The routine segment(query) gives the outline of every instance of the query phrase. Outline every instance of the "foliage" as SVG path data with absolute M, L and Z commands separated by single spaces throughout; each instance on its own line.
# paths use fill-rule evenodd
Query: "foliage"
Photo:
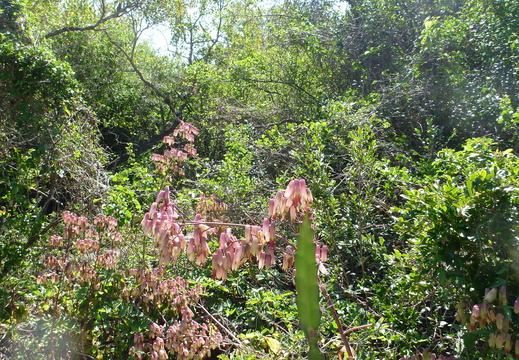
M 106 176 L 102 168 L 105 155 L 98 145 L 95 119 L 87 108 L 82 107 L 78 84 L 73 80 L 69 65 L 56 59 L 45 47 L 25 46 L 19 41 L 2 36 L 0 40 L 1 100 L 6 106 L 1 109 L 0 136 L 1 150 L 0 213 L 3 219 L 0 227 L 5 251 L 2 251 L 2 278 L 11 269 L 15 268 L 25 254 L 26 249 L 34 244 L 50 223 L 48 215 L 63 208 L 67 204 L 88 205 L 90 197 L 102 195 L 106 189 Z
M 408 279 L 407 290 L 402 289 L 400 301 L 417 302 L 410 295 L 427 298 L 430 303 L 426 308 L 421 305 L 431 319 L 436 318 L 440 322 L 446 309 L 453 309 L 457 302 L 467 299 L 475 302 L 487 288 L 500 283 L 508 283 L 512 292 L 516 292 L 517 282 L 514 250 L 516 246 L 515 228 L 517 223 L 515 175 L 517 167 L 517 158 L 508 151 L 493 150 L 491 139 L 475 139 L 467 142 L 461 151 L 445 150 L 439 152 L 436 159 L 427 165 L 427 175 L 421 179 L 422 185 L 404 191 L 405 205 L 394 209 L 397 230 L 409 244 L 409 250 L 403 253 L 396 249 L 391 257 L 391 265 L 399 270 L 391 276 L 403 276 Z M 442 298 L 440 303 L 433 296 Z M 422 259 L 418 263 L 412 259 Z M 470 345 L 467 350 L 474 351 Z
M 511 305 L 519 293 L 517 266 L 517 203 L 518 9 L 517 1 L 443 0 L 406 2 L 387 0 L 335 2 L 321 1 L 189 0 L 90 1 L 0 0 L 0 195 L 0 283 L 1 305 L 0 350 L 7 358 L 164 358 L 217 357 L 224 359 L 297 359 L 323 356 L 330 359 L 512 358 L 518 318 Z M 311 230 L 301 223 L 312 192 Z M 162 34 L 168 41 L 168 48 L 156 49 L 156 40 Z M 85 217 L 98 219 L 87 227 Z
M 144 342 L 142 335 L 136 335 L 133 350 L 137 354 L 144 350 L 161 354 L 164 344 L 170 350 L 181 354 L 188 351 L 202 355 L 221 342 L 221 335 L 214 329 L 193 320 L 193 312 L 188 308 L 197 303 L 203 290 L 201 286 L 192 287 L 183 279 L 169 275 L 164 268 L 144 269 L 120 269 L 117 264 L 123 239 L 121 234 L 115 232 L 116 220 L 106 216 L 94 218 L 92 225 L 86 218 L 65 211 L 63 218 L 65 224 L 64 237 L 53 235 L 50 239 L 50 250 L 44 261 L 46 270 L 37 277 L 36 285 L 32 289 L 33 300 L 39 309 L 29 320 L 33 335 L 25 336 L 15 327 L 11 330 L 19 337 L 15 343 L 18 348 L 9 349 L 14 353 L 33 358 L 67 358 L 89 353 L 99 357 L 128 358 L 132 341 L 124 334 L 145 332 L 150 326 L 150 344 Z M 164 326 L 168 332 L 161 343 L 158 337 Z M 200 344 L 199 336 L 210 337 Z M 160 349 L 154 345 L 162 343 Z M 165 301 L 154 302 L 161 298 Z M 164 317 L 171 319 L 164 322 Z
M 470 284 L 478 294 L 498 277 L 514 278 L 515 268 L 510 251 L 514 251 L 515 237 L 514 225 L 517 221 L 515 180 L 517 175 L 517 159 L 508 151 L 492 151 L 492 142 L 486 139 L 468 141 L 462 151 L 442 150 L 431 164 L 431 175 L 429 185 L 416 189 L 408 189 L 404 194 L 407 201 L 404 207 L 396 210 L 400 212 L 397 224 L 412 246 L 425 261 L 421 264 L 425 269 L 435 271 L 441 282 L 451 280 L 463 288 L 465 284 Z

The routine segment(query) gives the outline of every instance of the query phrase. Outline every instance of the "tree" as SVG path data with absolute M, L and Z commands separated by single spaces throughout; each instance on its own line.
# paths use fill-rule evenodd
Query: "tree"
M 80 89 L 67 64 L 55 59 L 45 47 L 28 46 L 4 35 L 0 35 L 0 66 L 2 74 L 0 85 L 0 98 L 4 106 L 0 112 L 0 141 L 2 150 L 0 193 L 0 209 L 4 220 L 0 226 L 5 247 L 2 253 L 2 277 L 23 259 L 28 249 L 37 242 L 40 236 L 52 227 L 48 215 L 55 211 L 60 211 L 70 203 L 86 206 L 105 191 L 107 178 L 102 168 L 104 153 L 98 146 L 98 138 L 95 119 L 91 113 L 81 102 Z

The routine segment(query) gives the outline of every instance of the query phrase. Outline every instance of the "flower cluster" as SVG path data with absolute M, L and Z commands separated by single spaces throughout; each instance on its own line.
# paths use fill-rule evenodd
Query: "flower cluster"
M 94 239 L 84 238 L 86 239 L 78 239 L 75 244 L 75 247 L 83 254 L 87 253 L 88 252 L 95 252 L 99 251 L 100 247 L 100 243 L 98 240 Z
M 160 264 L 167 264 L 171 262 L 175 263 L 178 257 L 184 250 L 186 246 L 185 238 L 181 228 L 178 223 L 179 215 L 174 205 L 171 201 L 169 187 L 166 186 L 164 190 L 159 193 L 156 200 L 151 206 L 150 211 L 146 213 L 141 223 L 146 235 L 151 234 L 155 239 L 154 245 L 159 251 Z
M 162 266 L 151 270 L 135 269 L 127 270 L 127 275 L 134 277 L 138 285 L 131 290 L 125 288 L 122 293 L 123 298 L 130 299 L 136 299 L 137 302 L 146 308 L 153 303 L 167 303 L 176 314 L 180 314 L 182 308 L 189 304 L 196 303 L 200 300 L 200 297 L 204 290 L 202 286 L 198 284 L 191 286 L 188 281 L 180 277 L 164 279 L 165 272 L 165 268 Z
M 167 359 L 173 357 L 177 359 L 201 359 L 210 356 L 211 351 L 220 345 L 223 340 L 222 334 L 211 324 L 196 320 L 191 307 L 197 304 L 205 290 L 200 284 L 193 285 L 181 277 L 170 278 L 163 266 L 152 269 L 134 269 L 123 271 L 117 269 L 117 253 L 114 242 L 121 240 L 121 235 L 115 232 L 117 222 L 114 218 L 106 216 L 98 216 L 91 221 L 66 211 L 62 216 L 65 224 L 64 236 L 54 235 L 50 238 L 51 255 L 47 256 L 44 261 L 46 272 L 37 277 L 37 283 L 48 288 L 55 296 L 44 298 L 44 302 L 54 304 L 49 307 L 56 315 L 67 311 L 70 317 L 79 308 L 82 312 L 80 317 L 89 318 L 108 297 L 112 299 L 121 299 L 132 305 L 134 310 L 145 316 L 159 312 L 164 312 L 159 326 L 157 320 L 151 320 L 149 336 L 145 339 L 141 333 L 135 334 L 132 352 L 136 358 Z M 157 235 L 160 247 L 173 244 L 171 234 L 175 231 L 181 234 L 179 225 L 174 220 L 178 220 L 178 214 L 169 199 L 169 190 L 160 193 L 155 204 L 146 221 L 150 232 Z M 74 298 L 63 307 L 59 297 L 72 289 L 78 289 L 77 284 L 86 290 L 85 296 Z M 87 339 L 92 337 L 93 333 L 85 333 L 83 338 Z M 162 236 L 165 230 L 169 231 L 167 236 Z M 165 314 L 174 318 L 167 320 Z M 80 331 L 90 332 L 89 328 Z M 102 272 L 109 268 L 111 272 Z M 106 287 L 110 288 L 109 294 Z
M 282 191 L 278 191 L 274 199 L 270 199 L 269 210 L 269 216 L 274 220 L 280 217 L 283 221 L 289 215 L 292 223 L 296 221 L 298 214 L 305 213 L 309 210 L 310 204 L 314 201 L 310 190 L 306 187 L 306 183 L 304 179 L 297 179 L 291 181 L 284 192 Z
M 147 342 L 142 334 L 138 333 L 134 335 L 134 344 L 132 352 L 136 359 L 142 359 L 146 352 L 151 359 L 161 360 L 170 358 L 168 354 L 176 354 L 175 359 L 201 359 L 210 356 L 211 350 L 219 346 L 223 339 L 221 333 L 211 326 L 194 320 L 194 314 L 188 305 L 198 302 L 204 290 L 201 285 L 190 286 L 188 281 L 179 277 L 172 279 L 163 279 L 165 271 L 164 266 L 150 270 L 129 270 L 128 275 L 133 276 L 139 285 L 131 291 L 123 289 L 123 297 L 128 299 L 131 297 L 136 299 L 136 303 L 145 308 L 158 304 L 167 303 L 179 317 L 170 324 L 159 325 L 151 322 Z
M 231 234 L 231 230 L 230 228 L 225 232 L 221 233 L 220 237 L 219 246 L 215 253 L 213 255 L 212 261 L 213 277 L 225 280 L 227 276 L 227 272 L 230 270 L 236 270 L 241 264 L 243 258 L 247 256 L 246 250 L 244 253 L 245 246 L 244 248 L 241 242 L 236 237 Z
M 105 250 L 103 254 L 99 255 L 97 260 L 99 264 L 100 264 L 107 269 L 115 269 L 117 264 L 117 255 L 115 251 L 113 250 Z
M 324 265 L 327 259 L 328 248 L 326 245 L 316 244 L 316 252 L 315 256 L 316 258 L 316 262 L 318 265 L 319 272 L 323 274 L 327 274 L 327 271 Z
M 181 320 L 176 320 L 169 326 L 159 325 L 155 323 L 150 324 L 149 339 L 147 342 L 141 332 L 134 335 L 134 345 L 131 350 L 136 359 L 143 359 L 143 354 L 148 353 L 150 359 L 155 360 L 165 360 L 169 358 L 169 354 L 175 354 L 175 359 L 184 360 L 197 360 L 206 358 L 211 356 L 211 350 L 217 348 L 222 341 L 222 337 L 221 333 L 212 327 L 205 324 L 200 324 L 193 319 L 194 314 L 186 305 L 181 312 Z
M 210 254 L 210 249 L 208 245 L 208 239 L 207 237 L 209 232 L 214 232 L 212 228 L 204 224 L 202 221 L 201 215 L 197 214 L 194 219 L 193 229 L 194 227 L 193 236 L 189 239 L 189 244 L 187 248 L 187 253 L 191 261 L 194 260 L 197 265 L 203 265 L 206 263 L 208 255 Z
M 65 281 L 72 284 L 75 283 L 82 285 L 88 282 L 94 281 L 97 277 L 97 272 L 91 264 L 83 263 L 71 262 L 64 257 L 57 258 L 52 255 L 45 260 L 45 265 L 47 269 L 47 273 L 38 275 L 37 279 L 37 283 L 40 284 L 57 283 L 59 281 Z
M 192 125 L 188 123 L 181 121 L 177 129 L 174 130 L 173 135 L 173 136 L 178 137 L 180 137 L 184 139 L 190 143 L 193 143 L 196 135 L 198 135 L 198 129 Z
M 83 229 L 84 231 L 88 224 L 88 219 L 82 216 L 78 216 L 74 213 L 66 211 L 63 211 L 62 218 L 65 224 L 65 228 L 63 237 L 69 239 L 79 234 Z
M 216 222 L 229 223 L 229 218 L 225 215 L 228 210 L 228 205 L 224 203 L 219 201 L 216 195 L 206 196 L 202 194 L 199 201 L 196 206 L 196 210 L 197 214 L 200 214 L 202 218 L 209 222 Z M 218 232 L 225 231 L 227 227 L 223 224 L 221 227 L 217 228 Z
M 107 231 L 112 231 L 116 228 L 117 224 L 117 219 L 111 216 L 101 215 L 103 216 L 97 216 L 93 219 L 93 223 L 95 227 L 96 227 L 98 231 L 109 230 Z
M 48 256 L 45 260 L 45 265 L 47 269 L 47 273 L 37 276 L 37 283 L 42 284 L 55 283 L 62 281 L 73 283 L 83 284 L 94 281 L 97 277 L 97 272 L 96 268 L 114 269 L 117 264 L 117 253 L 113 250 L 105 250 L 101 254 L 101 234 L 112 240 L 117 240 L 121 238 L 120 234 L 114 231 L 117 225 L 117 220 L 110 216 L 101 216 L 95 217 L 91 224 L 86 217 L 78 216 L 71 212 L 66 211 L 62 213 L 62 218 L 65 224 L 64 236 L 52 235 L 49 242 L 50 247 L 55 249 L 66 248 L 69 254 L 71 251 L 76 250 L 76 261 L 70 261 L 64 256 L 59 257 L 53 256 Z M 83 258 L 77 258 L 80 254 Z
M 269 217 L 264 219 L 262 226 L 244 226 L 244 238 L 239 240 L 231 234 L 230 229 L 220 235 L 219 247 L 213 255 L 212 268 L 214 277 L 225 280 L 229 271 L 234 271 L 249 259 L 255 259 L 259 269 L 268 269 L 276 263 L 276 256 L 275 251 L 281 250 L 277 245 L 275 219 L 285 220 L 288 216 L 293 224 L 301 215 L 310 211 L 310 205 L 313 200 L 311 193 L 304 180 L 292 180 L 285 191 L 278 191 L 274 199 L 270 199 Z M 288 245 L 283 252 L 283 259 L 282 263 L 283 269 L 288 270 L 293 266 L 295 257 L 295 249 L 294 245 Z M 319 258 L 324 262 L 326 258 L 327 248 L 319 248 Z
M 283 267 L 286 271 L 294 265 L 295 246 L 289 244 L 285 250 L 280 249 L 277 244 L 275 219 L 283 220 L 289 218 L 292 223 L 301 218 L 302 214 L 310 211 L 310 205 L 313 200 L 312 195 L 304 180 L 292 180 L 285 191 L 279 191 L 274 199 L 270 200 L 269 217 L 263 220 L 262 226 L 242 225 L 223 223 L 213 219 L 226 209 L 225 204 L 218 203 L 215 197 L 203 197 L 197 209 L 209 217 L 211 221 L 204 219 L 201 214 L 197 214 L 192 221 L 181 220 L 170 197 L 170 191 L 168 187 L 161 191 L 149 211 L 144 217 L 142 223 L 145 234 L 153 235 L 155 239 L 155 245 L 159 250 L 160 263 L 165 265 L 171 262 L 175 262 L 180 254 L 185 250 L 190 260 L 199 265 L 205 265 L 208 256 L 212 254 L 212 269 L 214 278 L 225 280 L 229 271 L 235 271 L 248 260 L 254 259 L 260 269 L 267 269 L 276 264 L 276 251 L 283 251 Z M 324 266 L 327 256 L 327 247 L 318 245 L 316 255 L 321 272 L 325 272 Z M 232 234 L 230 226 L 239 226 L 244 228 L 244 236 L 241 240 Z M 183 229 L 187 224 L 193 227 L 192 235 L 186 245 Z M 209 246 L 210 236 L 217 236 L 218 246 L 212 253 Z
M 192 125 L 184 122 L 180 122 L 179 127 L 173 132 L 173 136 L 165 136 L 163 139 L 163 143 L 167 148 L 164 150 L 163 155 L 157 154 L 152 154 L 151 160 L 157 162 L 157 166 L 158 170 L 164 173 L 170 171 L 174 174 L 180 175 L 184 175 L 184 171 L 181 167 L 182 163 L 189 157 L 195 157 L 197 152 L 193 145 L 195 137 L 198 133 L 198 129 Z M 182 149 L 173 147 L 177 144 L 174 137 L 179 137 L 188 142 L 184 145 Z
M 486 289 L 484 300 L 481 304 L 475 304 L 470 311 L 469 317 L 467 314 L 467 303 L 461 302 L 457 307 L 457 312 L 456 319 L 464 325 L 468 325 L 469 333 L 488 328 L 494 330 L 489 334 L 488 341 L 488 346 L 492 349 L 509 354 L 514 347 L 515 353 L 515 357 L 519 359 L 519 338 L 514 339 L 511 333 L 510 324 L 509 311 L 505 311 L 508 307 L 506 285 L 502 285 L 498 288 Z M 513 308 L 515 313 L 519 314 L 519 298 L 516 298 Z
M 63 237 L 62 237 L 58 235 L 52 235 L 50 239 L 50 244 L 49 244 L 51 248 L 57 248 L 63 246 Z

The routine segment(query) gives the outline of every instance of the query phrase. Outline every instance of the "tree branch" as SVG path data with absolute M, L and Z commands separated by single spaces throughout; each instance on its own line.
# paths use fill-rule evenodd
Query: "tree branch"
M 159 142 L 166 136 L 172 133 L 177 127 L 180 123 L 181 119 L 181 115 L 177 115 L 177 116 L 173 123 L 166 129 L 160 133 L 151 137 L 145 142 L 138 146 L 134 153 L 135 155 L 139 155 L 143 153 L 152 148 L 155 144 Z M 114 170 L 118 165 L 126 162 L 130 157 L 128 153 L 125 153 L 114 160 L 108 164 L 105 168 L 107 170 Z
M 49 33 L 43 37 L 48 38 L 54 37 L 66 32 L 83 31 L 95 30 L 98 27 L 109 20 L 120 17 L 139 7 L 141 4 L 140 0 L 135 2 L 130 2 L 123 6 L 122 7 L 120 3 L 115 10 L 115 12 L 105 17 L 106 12 L 105 7 L 103 2 L 101 14 L 99 20 L 94 24 L 89 25 L 81 27 L 82 26 L 74 26 L 66 27 L 53 31 Z
M 179 111 L 176 110 L 171 97 L 169 95 L 165 94 L 154 84 L 145 78 L 143 74 L 135 62 L 132 56 L 120 45 L 116 41 L 112 40 L 107 32 L 105 33 L 110 41 L 124 56 L 130 64 L 134 71 L 142 82 L 152 90 L 157 96 L 161 98 L 168 107 L 173 115 L 175 113 L 175 118 L 172 124 L 165 130 L 149 139 L 144 143 L 138 146 L 134 153 L 135 155 L 139 155 L 152 148 L 157 143 L 163 139 L 163 137 L 172 133 L 182 120 L 182 111 L 186 104 L 181 104 Z M 120 156 L 106 166 L 106 170 L 114 170 L 118 164 L 126 162 L 129 158 L 129 154 L 127 153 Z
M 135 72 L 143 83 L 151 89 L 152 89 L 155 94 L 161 98 L 162 98 L 165 103 L 170 109 L 173 113 L 177 113 L 173 103 L 171 97 L 165 94 L 161 91 L 152 83 L 146 79 L 138 67 L 133 59 L 133 57 L 129 55 L 123 47 L 116 42 L 110 38 L 109 34 L 105 31 L 105 33 L 113 45 L 117 47 L 117 48 L 125 57 L 132 67 Z

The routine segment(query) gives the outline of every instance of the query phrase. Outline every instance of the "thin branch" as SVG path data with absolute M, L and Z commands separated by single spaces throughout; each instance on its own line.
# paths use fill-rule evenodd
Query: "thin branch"
M 172 101 L 171 97 L 165 94 L 161 91 L 152 83 L 146 79 L 136 64 L 134 60 L 121 45 L 119 45 L 116 41 L 112 40 L 107 32 L 105 33 L 111 42 L 117 49 L 121 51 L 121 52 L 130 64 L 142 82 L 151 89 L 152 89 L 154 93 L 158 96 L 163 99 L 163 100 L 173 113 L 176 113 L 176 111 Z
M 314 101 L 317 102 L 317 101 L 316 97 L 312 94 L 310 93 L 301 86 L 297 84 L 293 81 L 278 80 L 272 79 L 267 80 L 250 78 L 245 78 L 244 80 L 252 83 L 267 84 L 279 84 L 288 86 L 300 91 L 306 95 Z M 265 89 L 262 89 L 267 92 L 269 92 Z
M 150 25 L 147 25 L 143 26 L 143 22 L 146 23 L 142 17 L 141 17 L 140 21 L 138 21 L 132 16 L 131 15 L 132 23 L 132 27 L 134 35 L 134 38 L 132 44 L 131 54 L 131 58 L 133 59 L 135 55 L 137 45 L 140 38 L 144 32 L 146 30 L 150 28 Z M 138 26 L 137 22 L 139 22 Z
M 199 303 L 199 304 L 196 305 L 205 312 L 209 318 L 213 321 L 224 331 L 238 344 L 241 345 L 241 341 L 228 329 L 211 314 L 203 305 Z
M 219 4 L 220 5 L 218 11 L 218 23 L 215 37 L 210 40 L 210 44 L 207 48 L 207 51 L 205 57 L 205 61 L 209 61 L 209 59 L 211 55 L 213 49 L 219 41 L 221 32 L 221 29 L 223 25 L 223 21 L 222 12 L 223 11 L 225 7 L 221 1 Z
M 344 329 L 331 299 L 320 278 L 319 279 L 319 286 L 329 306 L 329 308 L 332 314 L 333 319 L 337 326 L 343 343 L 345 348 L 348 355 L 348 359 L 354 359 L 354 354 L 349 343 L 348 339 L 346 335 L 348 333 Z
M 49 33 L 43 37 L 48 38 L 54 37 L 66 32 L 85 31 L 94 30 L 102 24 L 112 19 L 120 17 L 130 12 L 140 6 L 142 2 L 130 2 L 122 7 L 120 3 L 113 13 L 105 17 L 106 11 L 104 2 L 103 0 L 101 14 L 99 20 L 95 23 L 90 25 L 84 26 L 74 26 L 66 27 L 53 31 Z
M 369 327 L 373 326 L 375 324 L 364 324 L 366 325 L 362 325 L 355 327 L 351 328 L 345 331 L 345 334 L 348 334 L 357 330 L 358 330 Z

